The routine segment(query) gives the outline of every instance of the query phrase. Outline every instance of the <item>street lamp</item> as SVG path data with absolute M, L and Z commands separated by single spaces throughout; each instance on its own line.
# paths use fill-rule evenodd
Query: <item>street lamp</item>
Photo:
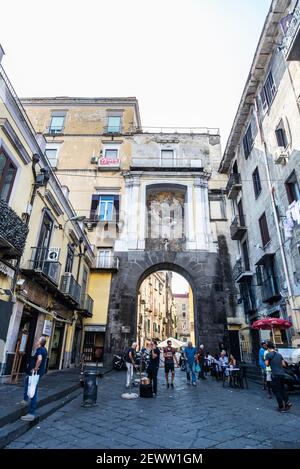
M 77 221 L 81 222 L 85 221 L 86 217 L 84 216 L 73 216 L 69 218 L 68 218 L 63 227 L 63 234 L 64 236 L 66 224 L 70 221 Z

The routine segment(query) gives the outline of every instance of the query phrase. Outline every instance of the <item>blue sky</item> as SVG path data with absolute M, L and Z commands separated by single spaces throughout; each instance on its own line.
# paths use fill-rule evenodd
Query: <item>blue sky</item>
M 54 0 L 47 3 L 35 0 L 11 0 L 1 5 L 1 22 L 0 41 L 6 53 L 3 64 L 19 96 L 136 96 L 139 101 L 142 121 L 145 126 L 197 126 L 220 127 L 223 149 L 235 114 L 266 14 L 271 4 L 270 0 L 116 0 L 113 1 L 95 0 L 78 1 Z

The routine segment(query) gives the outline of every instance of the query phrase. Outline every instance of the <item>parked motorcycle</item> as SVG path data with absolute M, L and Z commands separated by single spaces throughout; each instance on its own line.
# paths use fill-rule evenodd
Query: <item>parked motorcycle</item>
M 126 364 L 125 357 L 123 353 L 118 353 L 113 356 L 112 364 L 114 369 L 119 370 L 117 371 L 125 370 L 126 368 Z
M 300 365 L 295 363 L 290 365 L 285 369 L 285 383 L 287 386 L 289 390 L 293 390 L 295 386 L 296 387 L 300 387 Z

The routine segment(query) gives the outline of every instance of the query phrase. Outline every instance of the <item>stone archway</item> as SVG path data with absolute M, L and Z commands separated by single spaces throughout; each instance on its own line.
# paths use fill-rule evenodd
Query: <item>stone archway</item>
M 212 353 L 218 350 L 218 342 L 226 340 L 227 332 L 227 327 L 221 263 L 218 254 L 202 251 L 187 251 L 179 252 L 157 251 L 136 251 L 115 253 L 119 258 L 119 270 L 113 276 L 111 285 L 105 346 L 105 360 L 107 364 L 111 363 L 112 355 L 121 350 L 136 338 L 136 318 L 137 310 L 136 305 L 138 289 L 142 281 L 151 273 L 158 270 L 170 270 L 178 273 L 187 279 L 193 289 L 195 321 L 195 334 L 197 345 L 202 341 L 208 350 Z

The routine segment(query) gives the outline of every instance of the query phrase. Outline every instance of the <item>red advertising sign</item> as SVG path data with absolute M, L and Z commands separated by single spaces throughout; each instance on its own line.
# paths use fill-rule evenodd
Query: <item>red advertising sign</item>
M 100 158 L 100 165 L 111 166 L 118 166 L 120 161 L 119 159 Z

